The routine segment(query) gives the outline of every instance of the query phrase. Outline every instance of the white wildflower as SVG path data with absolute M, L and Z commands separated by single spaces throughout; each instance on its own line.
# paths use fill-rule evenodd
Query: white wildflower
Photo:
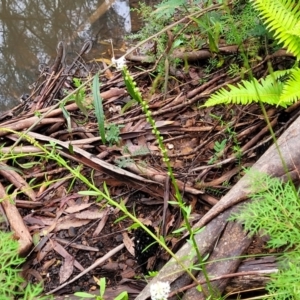
M 122 56 L 118 59 L 115 59 L 114 55 L 111 60 L 112 64 L 119 70 L 121 70 L 126 64 L 126 60 L 124 56 Z
M 150 291 L 151 299 L 154 300 L 167 300 L 167 298 L 170 292 L 170 286 L 169 282 L 163 282 L 159 281 L 155 283 L 150 285 Z

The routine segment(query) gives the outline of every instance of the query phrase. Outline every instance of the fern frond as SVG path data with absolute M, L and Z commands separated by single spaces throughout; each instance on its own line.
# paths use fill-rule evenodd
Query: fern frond
M 288 31 L 289 34 L 294 35 L 300 37 L 300 21 L 298 21 L 297 25 L 292 29 Z
M 253 4 L 254 8 L 259 11 L 259 14 L 264 21 L 267 26 L 268 30 L 274 31 L 274 37 L 287 48 L 287 50 L 293 54 L 300 61 L 300 38 L 299 34 L 295 34 L 295 29 L 299 28 L 300 14 L 300 2 L 296 3 L 295 1 L 289 0 L 250 0 Z
M 145 146 L 141 146 L 141 147 L 137 149 L 130 154 L 133 156 L 142 156 L 146 155 L 150 153 L 149 149 Z
M 292 69 L 286 69 L 284 70 L 278 70 L 273 72 L 265 78 L 267 79 L 265 80 L 269 80 L 270 79 L 274 81 L 275 80 L 284 80 L 284 78 L 288 77 L 288 75 L 289 77 L 292 71 Z
M 249 103 L 261 101 L 268 104 L 278 104 L 280 95 L 283 88 L 283 83 L 279 81 L 274 82 L 273 78 L 269 75 L 265 79 L 258 82 L 255 78 L 251 81 L 247 81 L 243 80 L 238 86 L 228 85 L 229 90 L 224 88 L 212 95 L 204 105 L 206 107 L 215 105 L 220 104 L 249 104 Z M 280 105 L 285 106 L 284 102 Z
M 153 15 L 156 19 L 165 18 L 171 18 L 174 14 L 176 9 L 178 9 L 178 7 L 182 7 L 186 2 L 185 0 L 166 0 L 154 6 L 157 8 L 150 14 Z
M 282 105 L 283 104 L 288 105 L 293 103 L 300 99 L 300 91 L 299 87 L 300 83 L 300 68 L 296 68 L 291 70 L 291 74 L 289 79 L 285 82 L 279 101 L 278 105 Z

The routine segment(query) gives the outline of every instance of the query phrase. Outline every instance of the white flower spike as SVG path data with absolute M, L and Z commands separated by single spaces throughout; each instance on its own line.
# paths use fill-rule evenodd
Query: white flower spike
M 150 286 L 150 291 L 151 299 L 154 300 L 167 300 L 168 296 L 170 292 L 170 286 L 169 282 L 163 282 L 159 281 L 151 285 Z
M 123 68 L 126 64 L 126 62 L 125 55 L 121 56 L 119 59 L 115 59 L 114 52 L 113 44 L 112 39 L 110 39 L 112 51 L 112 57 L 111 61 L 114 66 L 119 70 L 122 70 Z
M 124 56 L 122 56 L 118 59 L 115 59 L 115 57 L 112 57 L 111 61 L 114 66 L 119 70 L 121 70 L 126 64 L 126 60 Z

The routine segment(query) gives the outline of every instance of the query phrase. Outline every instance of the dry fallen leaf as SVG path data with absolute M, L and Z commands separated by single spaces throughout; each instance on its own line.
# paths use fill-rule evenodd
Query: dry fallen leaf
M 64 247 L 54 240 L 51 240 L 51 241 L 53 244 L 53 249 L 60 255 L 66 259 L 69 257 L 75 258 L 71 255 L 70 255 Z M 76 260 L 74 258 L 74 262 L 73 263 L 75 267 L 81 271 L 85 270 L 84 269 L 82 265 Z
M 74 268 L 74 264 L 75 258 L 71 256 L 67 256 L 63 261 L 63 263 L 60 269 L 59 274 L 59 283 L 61 284 L 67 280 L 72 275 Z
M 108 216 L 109 209 L 106 210 L 107 212 L 102 218 L 97 227 L 93 233 L 93 237 L 98 236 L 100 232 L 101 232 L 105 225 L 109 215 Z
M 97 219 L 101 219 L 106 213 L 106 211 L 105 210 L 99 211 L 101 210 L 86 210 L 86 211 L 78 213 L 77 213 L 73 216 L 78 219 L 92 219 L 90 220 Z
M 71 206 L 66 209 L 65 208 L 65 212 L 69 213 L 73 213 L 78 212 L 87 208 L 91 206 L 94 203 L 82 203 L 82 204 Z
M 49 251 L 53 250 L 53 244 L 50 242 L 48 242 L 38 253 L 36 257 L 37 261 L 38 262 L 42 261 L 48 253 Z
M 127 233 L 128 232 L 124 232 L 122 233 L 123 237 L 123 242 L 126 248 L 129 252 L 131 255 L 135 256 L 134 244 L 132 240 L 129 237 Z
M 173 161 L 170 162 L 171 166 L 172 167 L 176 169 L 182 169 L 184 166 L 184 164 L 182 160 L 175 159 L 177 160 Z
M 59 231 L 60 230 L 65 230 L 71 228 L 69 227 L 74 227 L 74 228 L 83 226 L 87 224 L 92 220 L 88 219 L 75 219 L 77 218 L 66 216 L 68 217 L 61 218 L 55 228 L 55 232 Z
M 194 68 L 190 68 L 189 70 L 189 74 L 192 80 L 191 83 L 193 85 L 198 85 L 199 83 L 200 77 L 196 69 Z
M 53 258 L 44 262 L 42 268 L 43 272 L 46 272 L 44 273 L 48 272 L 48 269 L 56 262 L 56 258 Z
M 193 149 L 189 147 L 186 147 L 182 149 L 181 152 L 182 155 L 187 155 L 193 152 Z
M 133 278 L 137 275 L 135 271 L 133 270 L 135 269 L 129 268 L 124 271 L 120 273 L 120 275 L 124 280 L 124 278 L 129 279 Z
M 174 225 L 175 219 L 175 215 L 174 214 L 172 215 L 171 216 L 167 224 L 166 225 L 166 232 L 169 232 L 169 229 Z

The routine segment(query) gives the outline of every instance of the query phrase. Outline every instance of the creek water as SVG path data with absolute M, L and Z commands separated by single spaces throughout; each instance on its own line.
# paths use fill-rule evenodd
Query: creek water
M 59 41 L 63 41 L 66 46 L 66 57 L 71 57 L 79 52 L 86 39 L 92 39 L 93 47 L 89 54 L 89 58 L 103 58 L 111 46 L 108 40 L 112 39 L 114 48 L 118 49 L 123 43 L 125 34 L 136 31 L 140 28 L 141 22 L 136 12 L 132 12 L 129 8 L 138 7 L 138 0 L 22 0 L 0 0 L 0 86 L 0 114 L 4 111 L 17 105 L 22 94 L 30 93 L 30 86 L 35 82 L 39 75 L 39 65 L 44 64 L 49 65 L 56 58 L 56 47 Z

